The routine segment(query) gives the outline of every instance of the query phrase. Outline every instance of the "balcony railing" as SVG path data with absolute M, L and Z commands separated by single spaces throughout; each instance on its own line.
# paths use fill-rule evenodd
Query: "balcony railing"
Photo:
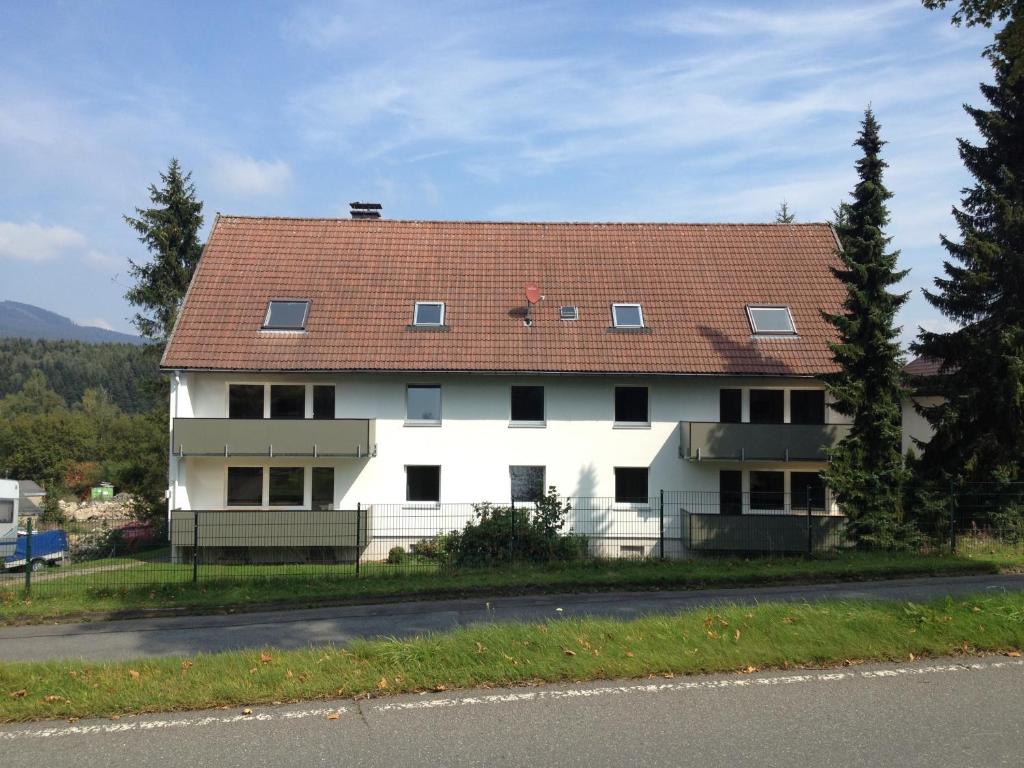
M 279 419 L 176 418 L 173 421 L 172 444 L 174 454 L 181 457 L 192 456 L 310 457 L 317 458 L 346 457 L 359 458 L 376 455 L 375 419 L 329 419 L 325 420 L 303 419 L 287 420 Z
M 778 461 L 824 461 L 827 457 L 826 451 L 839 443 L 849 432 L 850 424 L 778 424 L 699 422 L 680 422 L 680 455 L 687 460 Z

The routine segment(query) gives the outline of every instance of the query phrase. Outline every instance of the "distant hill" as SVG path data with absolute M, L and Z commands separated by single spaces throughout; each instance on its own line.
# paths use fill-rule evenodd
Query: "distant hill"
M 14 301 L 6 300 L 0 302 L 0 337 L 13 337 L 33 339 L 80 341 L 90 343 L 124 343 L 140 345 L 144 341 L 138 336 L 108 330 L 93 326 L 78 325 L 68 318 L 36 306 Z

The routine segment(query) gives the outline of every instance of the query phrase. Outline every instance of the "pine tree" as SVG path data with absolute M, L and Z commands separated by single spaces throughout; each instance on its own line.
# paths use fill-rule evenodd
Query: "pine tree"
M 794 223 L 796 218 L 794 214 L 790 210 L 787 203 L 784 199 L 776 213 L 775 223 L 784 224 Z
M 883 143 L 873 111 L 867 108 L 856 143 L 864 155 L 855 163 L 859 179 L 850 202 L 841 204 L 836 215 L 842 267 L 832 269 L 848 290 L 841 314 L 823 316 L 838 332 L 838 341 L 829 344 L 839 371 L 826 377 L 826 385 L 834 400 L 834 409 L 852 420 L 851 433 L 832 450 L 825 478 L 849 518 L 849 534 L 862 545 L 891 546 L 900 542 L 908 530 L 902 521 L 901 493 L 904 471 L 901 450 L 901 357 L 895 315 L 908 296 L 888 291 L 907 274 L 896 269 L 899 251 L 887 251 L 891 239 L 883 233 L 889 219 L 886 202 L 892 196 L 883 183 L 883 171 L 888 165 L 879 157 Z
M 185 293 L 201 255 L 199 231 L 203 223 L 202 202 L 196 199 L 196 192 L 189 173 L 184 173 L 176 159 L 172 159 L 166 172 L 161 174 L 161 187 L 152 184 L 149 189 L 151 208 L 136 208 L 137 217 L 124 216 L 125 221 L 138 233 L 138 238 L 146 247 L 152 258 L 146 263 L 130 262 L 130 273 L 135 280 L 135 284 L 124 296 L 133 305 L 140 308 L 132 322 L 142 335 L 162 347 L 168 339 Z
M 1024 3 L 1019 1 L 963 0 L 953 19 L 954 23 L 989 26 L 998 20 L 1006 22 L 984 53 L 994 69 L 994 84 L 983 84 L 980 88 L 990 108 L 965 107 L 979 129 L 981 144 L 959 139 L 960 157 L 976 183 L 964 190 L 961 205 L 952 211 L 960 233 L 960 242 L 941 237 L 949 257 L 944 264 L 944 275 L 935 280 L 936 291 L 924 291 L 927 300 L 960 327 L 948 332 L 921 331 L 912 351 L 940 362 L 940 375 L 930 384 L 945 402 L 922 410 L 936 431 L 924 449 L 920 470 L 932 483 L 994 482 L 998 488 L 1015 481 L 1024 481 Z M 927 0 L 927 7 L 943 7 L 945 2 Z

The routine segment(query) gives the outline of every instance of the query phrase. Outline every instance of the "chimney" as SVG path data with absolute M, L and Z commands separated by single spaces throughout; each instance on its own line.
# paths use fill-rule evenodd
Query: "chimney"
M 382 204 L 376 203 L 352 202 L 350 205 L 350 212 L 352 219 L 381 219 Z

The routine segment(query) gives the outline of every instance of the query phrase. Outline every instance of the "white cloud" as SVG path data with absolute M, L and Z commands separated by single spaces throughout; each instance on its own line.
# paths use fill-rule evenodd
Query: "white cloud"
M 0 222 L 0 258 L 6 258 L 34 262 L 43 262 L 54 258 L 66 251 L 83 247 L 86 242 L 86 237 L 76 230 L 61 225 L 45 226 L 32 222 L 25 223 L 7 222 Z
M 111 323 L 102 318 L 97 317 L 89 319 L 77 321 L 77 324 L 83 326 L 97 327 L 102 329 L 111 331 L 115 330 Z
M 290 166 L 282 160 L 268 161 L 259 160 L 249 156 L 229 153 L 221 153 L 214 156 L 212 164 L 212 182 L 222 193 L 242 197 L 281 197 L 289 191 L 293 178 Z

